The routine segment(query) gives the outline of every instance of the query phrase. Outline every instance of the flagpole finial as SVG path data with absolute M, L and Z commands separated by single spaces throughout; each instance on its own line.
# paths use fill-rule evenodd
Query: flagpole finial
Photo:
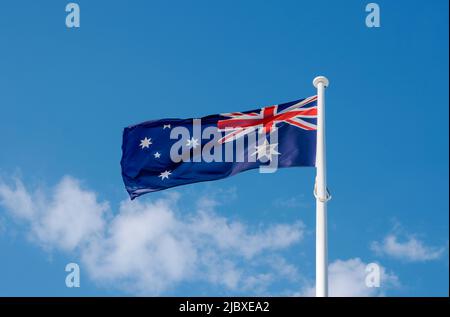
M 314 87 L 317 88 L 319 84 L 319 83 L 323 83 L 324 85 L 324 87 L 328 87 L 329 83 L 329 81 L 326 77 L 322 76 L 318 76 L 314 78 L 313 83 Z

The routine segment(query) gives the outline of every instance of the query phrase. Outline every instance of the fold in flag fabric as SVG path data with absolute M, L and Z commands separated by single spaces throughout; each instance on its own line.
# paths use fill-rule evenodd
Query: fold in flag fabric
M 311 167 L 315 166 L 316 149 L 317 95 L 308 98 L 286 103 L 264 107 L 260 109 L 250 111 L 225 113 L 196 119 L 164 119 L 145 122 L 125 128 L 123 133 L 122 156 L 121 162 L 122 174 L 126 189 L 132 199 L 144 194 L 186 184 L 221 179 L 247 170 L 259 168 L 260 173 L 273 173 L 279 168 L 300 166 Z

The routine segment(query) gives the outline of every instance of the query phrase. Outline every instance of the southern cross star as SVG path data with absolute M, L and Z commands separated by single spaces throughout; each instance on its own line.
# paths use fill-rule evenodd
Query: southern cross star
M 154 158 L 160 158 L 161 154 L 159 152 L 155 152 L 154 154 Z
M 145 137 L 143 140 L 142 139 L 139 146 L 142 148 L 140 149 L 148 148 L 149 148 L 149 147 L 152 143 L 151 138 L 149 138 Z
M 161 177 L 161 180 L 164 180 L 166 177 L 168 180 L 169 176 L 170 174 L 171 176 L 171 172 L 166 170 L 166 171 L 163 172 L 158 176 Z
M 164 124 L 163 127 L 163 129 L 167 129 L 166 128 L 170 129 L 171 128 L 171 124 Z
M 254 156 L 252 155 L 257 155 L 257 159 L 259 159 L 259 160 L 264 157 L 267 157 L 268 160 L 272 160 L 272 156 L 275 155 L 280 155 L 280 153 L 274 149 L 278 146 L 278 143 L 272 144 L 268 143 L 267 138 L 262 145 L 256 146 L 255 145 L 256 151 L 250 155 Z
M 186 146 L 193 147 L 194 149 L 199 145 L 198 140 L 199 139 L 196 139 L 192 137 L 192 138 L 187 140 Z

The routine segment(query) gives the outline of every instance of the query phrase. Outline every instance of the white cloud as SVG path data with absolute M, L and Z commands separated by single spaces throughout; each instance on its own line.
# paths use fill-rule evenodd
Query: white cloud
M 31 228 L 30 238 L 46 247 L 51 248 L 57 247 L 69 251 L 81 245 L 83 241 L 88 241 L 93 235 L 97 234 L 102 230 L 105 223 L 103 215 L 108 209 L 108 204 L 97 202 L 95 193 L 83 190 L 77 180 L 71 177 L 64 177 L 55 187 L 53 193 L 47 197 L 42 190 L 38 190 L 32 193 L 28 191 L 20 180 L 16 180 L 15 184 L 15 188 L 10 187 L 3 183 L 0 183 L 0 202 L 8 210 L 10 214 L 19 219 L 27 221 Z
M 384 267 L 380 265 L 380 270 L 381 276 L 380 283 L 380 287 L 368 287 L 366 284 L 366 278 L 368 273 L 366 271 L 367 263 L 364 263 L 359 257 L 346 260 L 337 260 L 329 264 L 329 296 L 334 297 L 362 297 L 383 296 L 386 290 L 394 287 L 398 287 L 399 283 L 397 276 L 392 273 L 388 273 Z M 311 286 L 312 287 L 307 287 L 298 295 L 305 296 L 315 296 L 315 287 Z
M 252 259 L 255 264 L 260 263 L 255 257 L 263 251 L 274 251 L 286 248 L 299 241 L 302 237 L 303 225 L 299 223 L 292 225 L 275 225 L 258 232 L 253 232 L 241 222 L 232 222 L 210 211 L 199 210 L 186 216 L 178 215 L 175 211 L 176 207 L 173 201 L 163 199 L 153 202 L 126 201 L 121 204 L 119 214 L 111 223 L 107 233 L 90 245 L 83 254 L 83 259 L 92 275 L 102 281 L 113 281 L 140 293 L 150 292 L 158 294 L 168 289 L 178 282 L 197 280 L 201 280 L 218 285 L 222 285 L 231 290 L 242 288 L 249 289 L 251 284 L 268 285 L 257 281 L 267 281 L 264 274 L 254 273 L 243 265 L 239 266 L 238 262 Z
M 201 198 L 195 212 L 180 211 L 176 193 L 155 201 L 143 199 L 131 202 L 127 199 L 120 204 L 117 214 L 114 218 L 107 202 L 99 202 L 94 192 L 81 188 L 79 180 L 66 176 L 50 193 L 44 190 L 29 192 L 19 180 L 14 187 L 0 183 L 0 202 L 10 214 L 28 223 L 32 240 L 47 248 L 75 251 L 79 254 L 82 266 L 93 280 L 101 285 L 123 289 L 133 293 L 150 295 L 167 294 L 179 283 L 202 283 L 226 290 L 252 292 L 263 292 L 274 281 L 292 276 L 294 269 L 278 253 L 303 239 L 304 223 L 282 224 L 252 228 L 239 221 L 231 221 L 214 213 L 217 202 L 210 198 Z M 268 263 L 267 258 L 278 258 L 278 266 L 284 270 L 275 270 L 275 265 Z
M 284 224 L 273 225 L 265 230 L 260 230 L 256 232 L 252 232 L 242 222 L 229 222 L 226 218 L 218 216 L 206 211 L 200 210 L 191 221 L 196 225 L 191 229 L 195 229 L 194 233 L 206 236 L 210 239 L 213 239 L 216 246 L 223 250 L 232 250 L 241 254 L 247 258 L 250 258 L 266 250 L 272 250 L 281 249 L 287 247 L 303 238 L 304 230 L 304 224 L 300 222 L 295 223 L 290 225 Z
M 392 233 L 389 234 L 380 242 L 375 241 L 371 243 L 371 248 L 377 255 L 384 255 L 410 262 L 421 262 L 439 259 L 445 251 L 445 247 L 433 247 L 425 245 L 424 242 L 413 236 L 409 235 L 403 241 L 399 241 L 399 237 Z
M 141 203 L 137 201 L 121 203 L 119 214 L 113 219 L 106 233 L 93 241 L 82 253 L 82 258 L 92 276 L 100 282 L 118 283 L 132 291 L 145 292 L 149 290 L 153 293 L 160 293 L 173 284 L 189 277 L 193 271 L 197 256 L 195 247 L 182 230 L 182 224 L 175 216 L 168 201 L 160 200 L 153 203 Z
M 79 181 L 71 177 L 65 177 L 50 191 L 41 189 L 31 192 L 18 179 L 12 187 L 0 181 L 0 202 L 12 217 L 29 226 L 28 236 L 36 243 L 48 249 L 57 249 L 74 252 L 80 256 L 80 263 L 93 281 L 103 286 L 121 289 L 134 294 L 147 295 L 169 294 L 180 284 L 201 283 L 209 290 L 206 294 L 211 294 L 211 286 L 215 295 L 238 294 L 269 294 L 271 285 L 283 280 L 288 288 L 294 285 L 304 285 L 302 292 L 296 295 L 314 296 L 314 287 L 307 287 L 312 284 L 290 263 L 281 255 L 282 251 L 302 241 L 305 231 L 304 223 L 249 226 L 242 222 L 218 215 L 214 209 L 221 203 L 212 196 L 203 196 L 198 200 L 195 211 L 183 210 L 186 206 L 179 203 L 179 196 L 172 192 L 164 198 L 156 200 L 143 199 L 132 201 L 126 199 L 120 203 L 116 216 L 112 215 L 108 202 L 99 202 L 95 193 L 82 187 Z M 366 274 L 366 263 L 357 258 L 346 260 L 336 260 L 329 265 L 329 287 L 331 296 L 382 296 L 387 289 L 398 284 L 398 278 L 381 266 L 381 288 L 368 288 L 365 283 Z M 374 243 L 373 248 L 379 252 L 402 255 L 411 258 L 432 258 L 440 256 L 441 250 L 432 250 L 413 238 L 402 244 L 388 236 L 382 244 Z
M 33 206 L 32 198 L 27 191 L 22 183 L 19 179 L 15 179 L 15 188 L 12 188 L 4 183 L 0 181 L 0 195 L 2 204 L 17 218 L 26 219 L 31 220 L 34 216 L 35 209 Z

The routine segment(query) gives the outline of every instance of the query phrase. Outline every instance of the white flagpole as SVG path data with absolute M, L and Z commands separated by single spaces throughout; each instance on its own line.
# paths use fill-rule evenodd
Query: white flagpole
M 327 247 L 327 208 L 326 204 L 329 199 L 327 188 L 326 175 L 326 161 L 325 138 L 325 88 L 330 84 L 326 77 L 320 76 L 313 79 L 313 84 L 317 89 L 317 131 L 316 154 L 316 181 L 314 193 L 316 198 L 316 297 L 328 297 L 328 270 Z

